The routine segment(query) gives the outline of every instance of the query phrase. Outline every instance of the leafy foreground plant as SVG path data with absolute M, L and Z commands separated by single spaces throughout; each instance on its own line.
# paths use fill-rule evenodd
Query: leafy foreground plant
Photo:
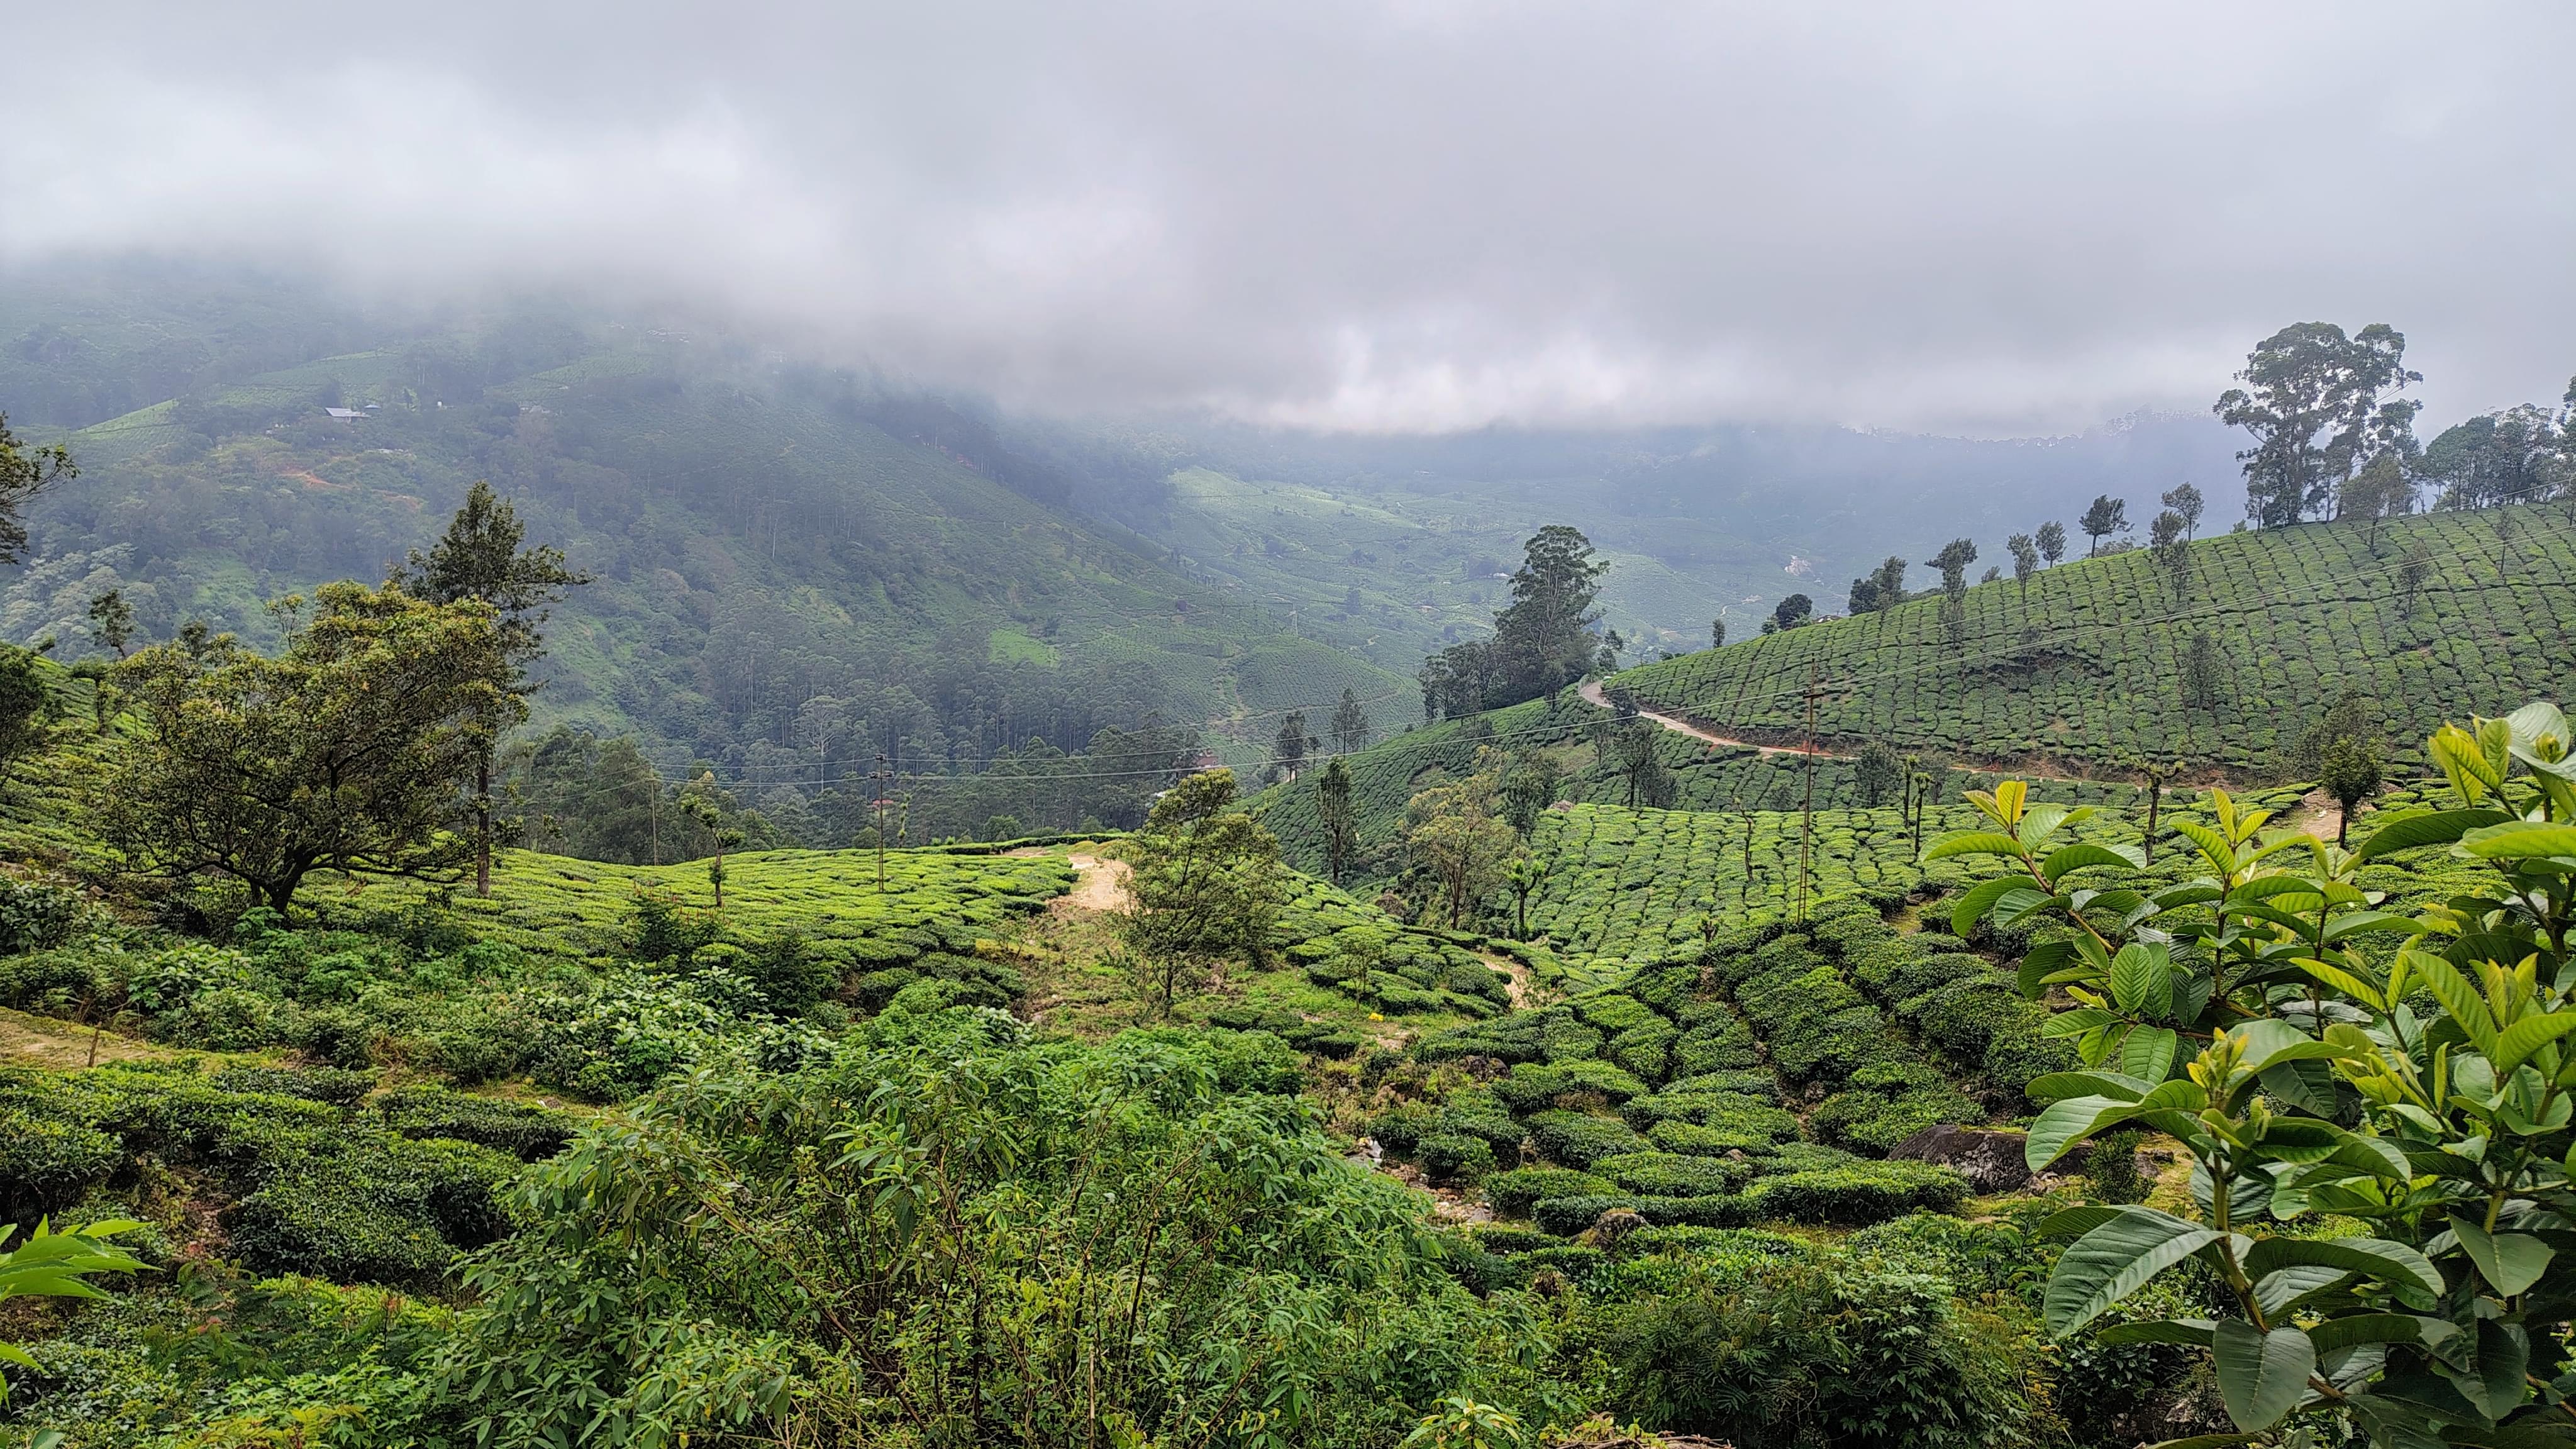
M 14 1224 L 0 1223 L 0 1302 L 15 1296 L 100 1297 L 101 1291 L 84 1280 L 99 1273 L 140 1271 L 146 1265 L 105 1241 L 113 1236 L 140 1227 L 139 1223 L 119 1220 L 89 1224 L 57 1235 L 46 1222 L 39 1222 L 29 1237 L 12 1250 L 6 1247 L 17 1231 Z M 18 1346 L 0 1339 L 0 1362 L 39 1372 L 40 1363 Z M 7 1387 L 5 1376 L 0 1376 L 0 1398 L 5 1398 Z
M 701 1436 L 898 1445 L 1391 1444 L 1444 1394 L 1526 1404 L 1553 1339 L 1534 1301 L 1514 1293 L 1478 1301 L 1443 1267 L 1443 1247 L 1402 1185 L 1343 1159 L 1292 1095 L 1295 1057 L 1267 1036 L 1161 1030 L 1094 1047 L 1034 1045 L 1002 1014 L 958 1009 L 916 1021 L 834 1068 L 763 1079 L 703 1074 L 666 1089 L 630 1121 L 599 1126 L 532 1173 L 524 1205 L 533 1223 L 465 1275 L 482 1300 L 450 1354 L 429 1425 L 379 1424 L 387 1441 L 411 1432 L 488 1445 L 552 1444 L 572 1425 L 588 1443 L 658 1446 Z
M 2049 1029 L 2075 1041 L 2084 1069 L 2039 1078 L 2029 1090 L 2048 1105 L 2028 1137 L 2028 1162 L 2041 1169 L 2092 1137 L 2137 1125 L 2172 1135 L 2193 1155 L 2190 1216 L 2139 1206 L 2077 1208 L 2056 1216 L 2045 1230 L 2076 1237 L 2051 1276 L 2042 1316 L 2060 1336 L 2084 1327 L 2162 1272 L 2195 1261 L 2219 1279 L 2236 1315 L 2120 1324 L 2101 1339 L 2204 1346 L 2238 1439 L 2309 1443 L 2357 1433 L 2382 1446 L 2576 1444 L 2567 1322 L 2576 1311 L 2576 1278 L 2561 1257 L 2576 1246 L 2570 1133 L 2576 974 L 2566 953 L 2576 875 L 2576 769 L 2568 721 L 2554 705 L 2532 704 L 2505 718 L 2444 727 L 2429 741 L 2456 805 L 2392 818 L 2355 852 L 2286 830 L 2218 795 L 2215 825 L 2178 821 L 2208 874 L 2161 890 L 2074 884 L 2131 865 L 2124 853 L 2059 838 L 2089 812 L 2029 802 L 2019 781 L 1970 796 L 1992 828 L 1945 837 L 1926 854 L 2003 856 L 2020 872 L 1967 893 L 1953 926 L 2056 927 L 2020 964 L 2026 994 L 2061 988 L 2076 1002 Z M 2491 868 L 2484 887 L 2412 916 L 2385 911 L 2352 881 L 2363 863 L 2399 852 L 2442 848 Z

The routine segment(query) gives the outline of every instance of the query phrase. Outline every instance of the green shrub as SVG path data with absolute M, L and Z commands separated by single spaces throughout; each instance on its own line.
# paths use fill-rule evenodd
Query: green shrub
M 1504 1225 L 1485 1225 L 1473 1229 L 1468 1233 L 1469 1240 L 1485 1251 L 1504 1255 L 1528 1252 L 1562 1245 L 1562 1240 L 1540 1230 Z
M 1554 1270 L 1579 1285 L 1608 1264 L 1610 1257 L 1599 1249 L 1580 1245 L 1563 1245 L 1533 1250 L 1520 1256 L 1517 1264 L 1525 1271 L 1533 1273 L 1542 1269 Z
M 1757 1220 L 1749 1200 L 1741 1196 L 1710 1194 L 1695 1196 L 1641 1196 L 1636 1203 L 1637 1210 L 1649 1223 L 1661 1228 L 1698 1228 L 1703 1229 L 1742 1228 Z M 1638 1246 L 1637 1235 L 1633 1235 L 1623 1247 Z
M 368 1072 L 327 1069 L 283 1069 L 234 1066 L 211 1079 L 214 1085 L 222 1090 L 290 1096 L 342 1107 L 351 1107 L 375 1087 L 376 1077 Z
M 1643 1003 L 1630 996 L 1619 994 L 1608 994 L 1574 1002 L 1574 1009 L 1579 1018 L 1609 1037 L 1638 1027 L 1662 1024 L 1663 1018 Z
M 117 1138 L 87 1125 L 34 1114 L 15 1106 L 0 1106 L 0 1223 L 28 1223 L 43 1216 L 58 1215 L 80 1200 L 90 1187 L 108 1179 L 126 1162 L 123 1147 Z
M 537 1161 L 559 1152 L 579 1128 L 572 1115 L 534 1106 L 431 1087 L 411 1087 L 389 1093 L 376 1104 L 382 1122 L 391 1131 L 413 1139 L 453 1139 L 504 1152 L 525 1161 Z
M 453 1259 L 454 1249 L 438 1234 L 430 1203 L 431 1181 L 423 1174 L 402 1171 L 392 1163 L 335 1155 L 309 1160 L 277 1176 L 234 1206 L 226 1220 L 233 1250 L 252 1271 L 264 1274 L 300 1272 L 344 1282 L 424 1284 L 435 1280 Z
M 1594 1164 L 1594 1170 L 1623 1191 L 1647 1196 L 1693 1197 L 1728 1193 L 1739 1183 L 1743 1173 L 1730 1171 L 1716 1159 L 1650 1151 L 1607 1157 Z
M 1918 1210 L 1953 1211 L 1966 1200 L 1966 1180 L 1949 1168 L 1927 1163 L 1888 1161 L 1815 1171 L 1800 1171 L 1759 1178 L 1744 1194 L 1758 1217 L 1854 1226 L 1880 1222 Z
M 1672 1074 L 1675 1044 L 1680 1034 L 1671 1024 L 1657 1020 L 1622 1030 L 1606 1044 L 1605 1056 L 1644 1082 L 1660 1082 Z
M 1696 1027 L 1680 1036 L 1673 1044 L 1672 1057 L 1674 1073 L 1687 1077 L 1713 1072 L 1756 1067 L 1762 1058 L 1752 1029 L 1740 1018 L 1730 1018 L 1722 1022 Z
M 86 900 L 77 890 L 0 874 L 0 956 L 59 948 L 77 932 L 87 911 Z
M 1550 1110 L 1537 1113 L 1528 1119 L 1532 1140 L 1545 1157 L 1562 1165 L 1585 1169 L 1598 1159 L 1620 1153 L 1644 1150 L 1646 1141 L 1620 1121 L 1568 1111 Z
M 1863 1449 L 1977 1449 L 2006 1440 L 2023 1410 L 2009 1353 L 1958 1312 L 1939 1279 L 1863 1272 L 1821 1263 L 1755 1258 L 1721 1261 L 1693 1274 L 1679 1290 L 1607 1309 L 1602 1347 L 1613 1368 L 1618 1413 L 1653 1429 L 1706 1435 L 1752 1449 L 1821 1443 Z
M 1533 1167 L 1510 1170 L 1486 1179 L 1482 1185 L 1487 1201 L 1498 1212 L 1514 1216 L 1526 1216 L 1535 1202 L 1543 1198 L 1608 1194 L 1615 1190 L 1606 1178 L 1577 1170 L 1558 1167 Z
M 1605 1212 L 1620 1208 L 1635 1209 L 1640 1201 L 1635 1195 L 1613 1193 L 1543 1198 L 1532 1205 L 1531 1217 L 1541 1230 L 1561 1236 L 1569 1237 L 1589 1230 Z
M 1417 1155 L 1425 1173 L 1431 1180 L 1439 1182 L 1476 1181 L 1494 1170 L 1496 1156 L 1491 1146 L 1482 1138 L 1456 1133 L 1440 1133 L 1420 1140 Z
M 1364 1125 L 1364 1134 L 1375 1140 L 1386 1152 L 1399 1157 L 1411 1157 L 1422 1138 L 1435 1132 L 1439 1110 L 1428 1103 L 1410 1102 L 1400 1104 L 1368 1119 Z
M 1669 1083 L 1663 1090 L 1668 1094 L 1732 1093 L 1754 1098 L 1766 1103 L 1777 1104 L 1780 1099 L 1780 1089 L 1776 1078 L 1769 1071 L 1736 1069 L 1714 1071 L 1686 1076 Z
M 1593 1057 L 1541 1064 L 1517 1064 L 1509 1076 L 1492 1084 L 1493 1096 L 1519 1112 L 1540 1109 L 1569 1093 L 1590 1092 L 1616 1103 L 1647 1094 L 1650 1089 L 1630 1073 L 1611 1062 Z

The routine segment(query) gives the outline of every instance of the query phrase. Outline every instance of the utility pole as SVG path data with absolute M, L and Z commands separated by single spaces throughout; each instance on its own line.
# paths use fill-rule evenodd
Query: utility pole
M 887 756 L 880 752 L 876 757 L 877 768 L 870 778 L 875 787 L 873 801 L 876 829 L 877 888 L 882 895 L 885 889 L 885 811 L 890 803 L 886 793 L 891 779 Z
M 1800 921 L 1808 920 L 1811 879 L 1813 828 L 1813 791 L 1816 754 L 1815 731 L 1816 709 L 1819 694 L 1818 665 L 1811 661 L 1810 676 L 1804 695 L 1806 706 L 1806 734 L 1804 768 L 1804 802 L 1802 808 L 1802 830 L 1798 908 Z
M 2165 782 L 2173 772 L 2173 766 L 2151 763 L 2146 768 L 2148 783 L 2148 805 L 2147 826 L 2143 844 L 2143 864 L 2152 865 L 2157 830 L 2160 801 Z

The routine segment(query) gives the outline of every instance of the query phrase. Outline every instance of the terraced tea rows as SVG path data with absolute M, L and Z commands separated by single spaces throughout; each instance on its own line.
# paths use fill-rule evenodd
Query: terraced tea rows
M 1071 888 L 1075 872 L 1061 855 L 1006 856 L 933 850 L 886 851 L 882 894 L 872 851 L 780 851 L 728 856 L 722 926 L 741 940 L 791 930 L 823 961 L 862 971 L 902 965 L 929 951 L 971 954 L 977 943 Z M 500 941 L 538 957 L 615 957 L 629 952 L 638 893 L 664 896 L 684 909 L 713 903 L 704 861 L 669 867 L 634 867 L 514 850 L 496 854 L 491 898 L 442 891 L 438 894 L 482 938 Z M 430 898 L 431 889 L 416 882 L 384 882 L 331 899 L 317 892 L 326 920 L 360 913 L 399 910 Z
M 1745 929 L 1641 965 L 1617 987 L 1428 1038 L 1416 1050 L 1424 1059 L 1486 1065 L 1483 1084 L 1451 1092 L 1436 1106 L 1404 1107 L 1371 1123 L 1381 1146 L 1418 1158 L 1434 1177 L 1484 1177 L 1485 1193 L 1498 1209 L 1560 1236 L 1582 1231 L 1612 1208 L 1630 1208 L 1657 1225 L 1735 1226 L 1771 1218 L 1863 1224 L 1924 1207 L 1956 1208 L 1966 1183 L 1947 1169 L 1881 1158 L 1928 1124 L 1985 1122 L 1992 1102 L 2010 1114 L 2030 1077 L 2059 1065 L 2062 1051 L 2035 1038 L 2040 1007 L 2020 1000 L 2008 978 L 1952 937 L 1899 934 L 1862 902 L 1829 908 L 1807 930 Z
M 1647 708 L 1676 712 L 1715 730 L 1787 740 L 1804 729 L 1803 692 L 1812 668 L 1823 678 L 1818 731 L 1841 750 L 1868 740 L 1987 762 L 2042 758 L 2092 770 L 2125 771 L 2147 759 L 2260 775 L 2334 696 L 2355 687 L 2373 699 L 2392 747 L 2411 752 L 2442 719 L 2472 710 L 2496 713 L 2557 692 L 2576 655 L 2576 525 L 2556 506 L 2530 506 L 2399 519 L 2378 525 L 2322 524 L 2211 537 L 2191 546 L 2189 576 L 2181 582 L 2144 550 L 2044 570 L 2024 591 L 2009 580 L 1969 588 L 1959 637 L 1946 640 L 1940 600 L 1920 600 L 1877 615 L 1810 626 L 1629 670 L 1614 681 Z M 2215 652 L 2209 705 L 2186 705 L 2181 681 L 2194 634 L 2206 631 Z

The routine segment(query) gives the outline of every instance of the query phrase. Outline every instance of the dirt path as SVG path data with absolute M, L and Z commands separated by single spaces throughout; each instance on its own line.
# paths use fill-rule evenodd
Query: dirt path
M 1639 707 L 1638 714 L 1665 728 L 1715 746 L 1733 748 L 1752 748 L 1763 754 L 1794 755 L 1805 753 L 1800 747 L 1768 744 L 1722 736 L 1680 718 Z M 1579 687 L 1579 696 L 1588 703 L 1605 710 L 1615 708 L 1606 697 L 1602 681 L 1592 679 Z M 1815 753 L 1824 758 L 1847 758 L 1819 748 Z
M 1663 727 L 1710 745 L 1728 748 L 1749 748 L 1767 755 L 1802 755 L 1809 752 L 1802 746 L 1772 744 L 1723 736 L 1678 717 L 1638 707 L 1637 714 Z M 2051 772 L 2026 765 L 2000 766 L 1962 759 L 1953 762 L 1954 767 L 1980 773 L 2027 779 L 2085 783 L 2107 783 L 2094 777 Z M 1606 710 L 1615 708 L 1607 699 L 1601 680 L 1582 683 L 1578 692 L 1583 701 Z M 1813 753 L 1822 759 L 1855 759 L 1857 755 L 1816 748 Z
M 1078 873 L 1077 883 L 1072 891 L 1057 901 L 1064 909 L 1092 913 L 1108 912 L 1119 908 L 1127 898 L 1127 881 L 1132 872 L 1127 862 L 1077 853 L 1067 858 Z
M 66 1022 L 0 1008 L 0 1065 L 65 1070 L 78 1069 L 88 1064 L 93 1038 L 91 1030 Z M 178 1053 L 102 1032 L 96 1037 L 96 1060 L 100 1063 L 170 1059 Z

